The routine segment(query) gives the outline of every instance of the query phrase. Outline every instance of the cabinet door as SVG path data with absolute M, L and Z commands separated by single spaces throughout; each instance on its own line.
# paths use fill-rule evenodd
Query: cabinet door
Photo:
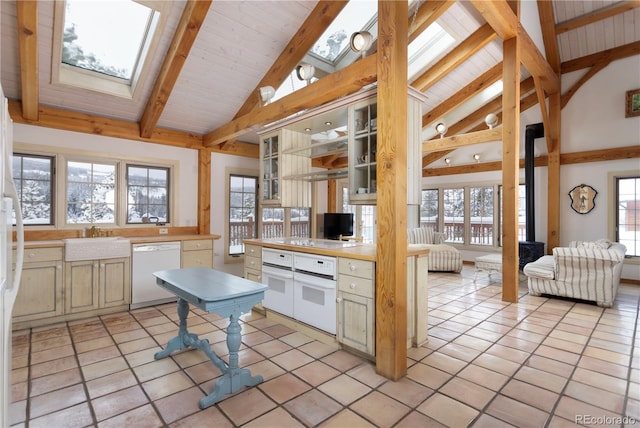
M 279 148 L 279 134 L 276 133 L 262 137 L 261 148 L 261 163 L 262 199 L 263 203 L 268 204 L 277 204 L 280 200 L 280 193 Z
M 131 300 L 130 258 L 117 258 L 113 259 L 100 260 L 100 277 L 99 308 L 105 308 L 130 304 Z
M 200 267 L 213 268 L 213 250 L 201 250 L 199 251 L 187 251 L 183 252 L 182 263 L 182 268 L 196 267 Z
M 65 267 L 65 313 L 73 313 L 93 310 L 99 308 L 99 275 L 100 269 L 98 260 L 83 261 L 66 262 Z
M 62 260 L 55 262 L 25 263 L 23 267 L 20 285 L 13 311 L 13 318 L 14 322 L 26 321 L 60 315 L 64 313 L 63 299 L 62 268 Z
M 375 349 L 374 334 L 375 330 L 374 309 L 373 299 L 367 298 L 350 293 L 338 292 L 338 321 L 337 338 L 338 342 L 360 351 L 364 352 L 370 355 L 375 355 Z
M 247 279 L 256 282 L 261 283 L 262 281 L 261 271 L 256 270 L 252 269 L 245 269 L 244 275 L 245 279 Z
M 377 105 L 374 98 L 356 104 L 349 109 L 349 175 L 350 203 L 375 203 L 377 188 Z

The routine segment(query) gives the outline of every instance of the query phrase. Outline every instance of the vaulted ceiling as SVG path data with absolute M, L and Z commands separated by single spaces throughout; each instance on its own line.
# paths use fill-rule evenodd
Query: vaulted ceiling
M 317 106 L 376 81 L 374 53 L 336 71 L 274 103 L 263 107 L 258 99 L 258 88 L 267 85 L 277 87 L 285 81 L 346 3 L 342 1 L 173 1 L 164 31 L 141 89 L 129 100 L 74 87 L 52 83 L 52 41 L 54 37 L 54 2 L 1 1 L 1 81 L 14 121 L 56 128 L 257 157 L 255 128 L 303 109 Z M 427 96 L 423 109 L 424 141 L 434 137 L 433 124 L 445 116 L 449 123 L 449 134 L 458 134 L 481 128 L 487 113 L 501 114 L 500 93 L 482 98 L 482 91 L 501 78 L 503 22 L 497 11 L 509 3 L 503 0 L 493 2 L 467 1 L 416 0 L 409 6 L 409 41 L 434 21 L 456 37 L 456 43 L 431 62 L 409 83 Z M 612 61 L 640 53 L 640 1 L 541 1 L 521 4 L 522 22 L 539 8 L 541 33 L 531 30 L 531 40 L 544 40 L 545 54 L 525 45 L 525 60 L 529 54 L 533 65 L 523 72 L 521 109 L 525 109 L 537 104 L 544 95 L 550 70 L 582 74 L 572 88 L 562 88 L 562 105 L 592 76 Z M 446 149 L 424 154 L 423 166 L 427 167 L 446 154 Z

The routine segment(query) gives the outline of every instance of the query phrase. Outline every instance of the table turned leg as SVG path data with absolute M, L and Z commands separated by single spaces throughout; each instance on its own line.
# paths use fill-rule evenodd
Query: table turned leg
M 229 363 L 227 371 L 216 381 L 214 389 L 211 393 L 200 400 L 199 405 L 201 409 L 208 407 L 217 402 L 226 394 L 234 393 L 246 386 L 254 386 L 264 381 L 261 375 L 252 376 L 249 370 L 239 368 L 239 358 L 238 353 L 241 343 L 241 327 L 239 324 L 237 315 L 233 314 L 230 317 L 230 323 L 227 329 L 227 346 L 229 350 Z
M 204 351 L 214 364 L 223 374 L 227 371 L 227 367 L 224 361 L 219 358 L 211 349 L 208 339 L 199 339 L 197 335 L 193 333 L 189 333 L 187 329 L 187 318 L 189 310 L 189 303 L 182 298 L 178 298 L 178 312 L 180 324 L 179 327 L 179 332 L 177 336 L 169 340 L 167 347 L 163 350 L 158 352 L 153 356 L 156 360 L 167 357 L 174 351 L 186 349 L 192 347 Z

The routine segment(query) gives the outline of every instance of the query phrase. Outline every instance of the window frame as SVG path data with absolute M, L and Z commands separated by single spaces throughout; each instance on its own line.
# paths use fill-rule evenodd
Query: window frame
M 347 180 L 339 180 L 337 188 L 338 189 L 337 196 L 338 200 L 337 205 L 339 212 L 349 212 L 354 214 L 354 238 L 363 237 L 362 243 L 375 244 L 377 239 L 377 210 L 375 205 L 351 204 L 346 203 L 344 199 L 344 195 L 349 193 L 349 184 Z M 345 211 L 345 206 L 349 207 L 350 211 Z
M 15 151 L 11 154 L 12 158 L 17 156 L 22 158 L 21 165 L 24 165 L 24 157 L 32 158 L 36 158 L 49 160 L 50 166 L 49 194 L 50 206 L 49 205 L 50 214 L 48 223 L 25 223 L 24 226 L 30 228 L 40 226 L 54 226 L 56 218 L 56 183 L 57 179 L 56 168 L 56 156 L 51 154 L 47 154 L 25 153 L 21 151 Z M 22 189 L 16 186 L 16 188 L 22 208 L 23 206 L 23 194 Z M 21 166 L 20 176 L 23 177 L 24 171 Z M 12 176 L 16 176 L 16 171 L 12 170 Z M 21 178 L 21 183 L 25 179 Z
M 231 255 L 229 250 L 230 248 L 230 234 L 228 228 L 230 224 L 230 184 L 231 176 L 241 176 L 254 178 L 256 181 L 256 196 L 255 216 L 256 238 L 260 237 L 261 231 L 261 227 L 262 211 L 260 201 L 260 191 L 259 187 L 260 183 L 260 174 L 258 170 L 252 169 L 227 167 L 225 170 L 225 223 L 227 227 L 224 234 L 224 264 L 244 263 L 245 252 Z
M 624 171 L 608 172 L 608 193 L 607 236 L 608 240 L 619 242 L 617 241 L 618 215 L 617 209 L 618 193 L 618 180 L 621 179 L 639 177 L 640 175 L 637 170 L 628 170 Z M 625 264 L 636 265 L 640 265 L 640 255 L 631 255 L 627 249 L 627 253 L 625 257 Z
M 165 188 L 166 190 L 166 217 L 164 221 L 155 223 L 160 223 L 164 224 L 171 223 L 171 219 L 172 215 L 171 206 L 172 195 L 171 190 L 171 169 L 168 167 L 152 166 L 139 163 L 130 162 L 126 162 L 124 166 L 125 182 L 125 191 L 126 198 L 125 215 L 123 219 L 123 222 L 128 225 L 141 225 L 151 223 L 150 221 L 145 222 L 142 220 L 139 222 L 129 222 L 129 190 L 130 186 L 129 179 L 129 168 L 135 168 L 146 169 L 148 174 L 149 170 L 162 170 L 166 171 L 166 180 L 167 184 Z M 150 186 L 147 181 L 147 186 L 135 186 L 138 187 L 144 187 L 148 189 L 155 187 L 161 187 L 159 186 Z M 151 204 L 147 203 L 147 207 L 154 205 L 160 205 L 158 204 Z

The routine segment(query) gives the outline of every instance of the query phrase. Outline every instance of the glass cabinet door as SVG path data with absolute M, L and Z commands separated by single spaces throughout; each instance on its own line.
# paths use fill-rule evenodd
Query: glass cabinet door
M 279 199 L 279 168 L 278 164 L 279 160 L 279 155 L 278 151 L 279 147 L 279 139 L 278 134 L 268 136 L 262 138 L 262 165 L 263 169 L 262 176 L 262 198 L 264 202 L 272 201 L 277 202 Z
M 354 106 L 351 111 L 350 126 L 351 137 L 349 162 L 350 166 L 350 200 L 356 203 L 375 203 L 377 188 L 377 103 L 368 101 Z

